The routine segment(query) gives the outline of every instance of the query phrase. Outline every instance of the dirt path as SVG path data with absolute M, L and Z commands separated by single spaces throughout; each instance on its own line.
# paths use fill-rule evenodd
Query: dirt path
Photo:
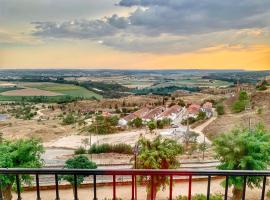
M 218 118 L 215 116 L 214 116 L 212 117 L 208 120 L 202 124 L 197 127 L 193 129 L 190 130 L 193 131 L 199 134 L 198 141 L 198 142 L 203 143 L 205 138 L 205 142 L 209 144 L 213 143 L 207 138 L 203 132 L 204 128 L 206 127 Z

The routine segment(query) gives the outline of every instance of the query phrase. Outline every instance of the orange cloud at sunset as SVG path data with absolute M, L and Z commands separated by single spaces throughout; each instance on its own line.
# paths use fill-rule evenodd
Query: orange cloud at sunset
M 219 46 L 205 49 L 189 53 L 171 54 L 134 53 L 117 51 L 109 48 L 102 48 L 92 51 L 84 48 L 73 46 L 53 48 L 49 47 L 45 47 L 21 49 L 20 48 L 0 50 L 0 66 L 7 68 L 52 68 L 56 67 L 65 68 L 109 68 L 142 69 L 184 69 L 188 68 L 205 69 L 235 69 L 258 70 L 265 70 L 270 69 L 270 47 L 265 45 L 259 45 L 261 46 L 241 47 L 237 46 L 229 47 Z

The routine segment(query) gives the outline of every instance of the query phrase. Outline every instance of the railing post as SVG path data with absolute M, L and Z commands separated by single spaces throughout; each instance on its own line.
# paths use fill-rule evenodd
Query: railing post
M 207 200 L 210 200 L 210 193 L 211 181 L 211 177 L 209 174 L 208 179 L 207 192 Z
M 132 200 L 135 200 L 135 183 L 134 185 L 135 179 L 133 174 L 132 177 Z
M 154 177 L 152 174 L 151 179 L 151 200 L 154 200 Z
M 245 200 L 246 192 L 246 186 L 247 176 L 244 176 L 243 189 L 242 196 L 242 200 Z
M 170 184 L 169 188 L 170 186 L 169 191 L 170 191 L 169 196 L 169 200 L 172 200 L 172 196 L 173 182 L 173 177 L 174 176 L 170 175 Z
M 78 175 L 74 174 L 74 200 L 79 200 L 78 197 L 77 184 L 77 176 Z
M 55 200 L 60 200 L 59 191 L 58 179 L 58 175 L 56 173 L 55 175 L 55 184 L 56 192 L 56 196 Z
M 116 179 L 115 181 L 116 178 L 114 174 L 113 177 L 113 200 L 116 200 Z
M 228 190 L 229 178 L 230 177 L 226 176 L 225 189 L 225 191 L 224 200 L 227 200 L 228 196 Z
M 189 183 L 188 196 L 188 200 L 191 200 L 191 196 L 192 184 L 192 175 L 189 175 Z
M 263 181 L 262 193 L 261 200 L 264 200 L 265 196 L 266 180 L 266 176 L 264 176 Z
M 40 193 L 39 179 L 39 175 L 37 173 L 36 176 L 36 188 L 37 196 L 36 200 L 41 200 Z
M 22 199 L 21 196 L 20 185 L 20 181 L 18 173 L 16 176 L 16 182 L 17 196 L 17 200 L 21 200 Z
M 94 189 L 94 196 L 93 200 L 99 200 L 97 198 L 96 185 L 96 175 L 93 175 L 93 179 Z
M 0 178 L 0 200 L 3 200 L 3 196 L 2 187 L 2 182 Z

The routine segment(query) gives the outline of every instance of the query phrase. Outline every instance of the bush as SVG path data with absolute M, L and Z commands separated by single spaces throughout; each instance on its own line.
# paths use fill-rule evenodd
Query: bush
M 89 154 L 93 154 L 106 153 L 113 153 L 128 154 L 132 154 L 132 147 L 130 145 L 122 143 L 113 145 L 107 144 L 103 144 L 99 145 L 93 144 L 88 151 Z
M 75 118 L 72 113 L 68 114 L 63 120 L 63 124 L 66 125 L 74 124 L 76 122 Z
M 82 154 L 86 154 L 86 149 L 84 147 L 80 147 L 74 151 L 74 154 L 77 155 Z
M 233 104 L 232 108 L 233 112 L 238 113 L 244 111 L 246 107 L 247 103 L 246 101 L 237 101 Z
M 218 103 L 216 106 L 216 110 L 218 114 L 219 115 L 223 115 L 225 113 L 224 109 L 224 105 L 222 103 Z
M 195 200 L 207 200 L 207 197 L 205 195 L 201 194 L 197 194 L 191 197 L 193 198 L 190 199 Z M 210 195 L 210 200 L 221 200 L 223 199 L 222 195 L 218 194 L 213 194 L 215 195 Z M 182 196 L 180 195 L 176 197 L 176 200 L 186 200 L 188 199 L 187 196 Z

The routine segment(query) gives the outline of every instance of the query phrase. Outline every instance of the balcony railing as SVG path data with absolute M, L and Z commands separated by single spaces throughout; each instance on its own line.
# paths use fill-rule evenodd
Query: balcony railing
M 237 176 L 238 177 L 243 177 L 244 181 L 243 183 L 242 200 L 246 200 L 246 193 L 247 177 L 253 176 L 262 177 L 261 198 L 259 199 L 264 200 L 265 196 L 266 182 L 268 176 L 270 176 L 270 171 L 251 171 L 247 170 L 243 171 L 237 170 L 187 170 L 184 171 L 180 170 L 141 170 L 137 169 L 129 170 L 94 170 L 72 169 L 21 169 L 12 168 L 8 169 L 0 169 L 0 175 L 14 175 L 16 178 L 16 187 L 17 199 L 20 200 L 22 199 L 21 194 L 20 176 L 25 174 L 29 175 L 33 175 L 35 177 L 36 193 L 36 199 L 39 200 L 41 199 L 40 192 L 40 183 L 39 179 L 40 175 L 53 175 L 55 183 L 55 192 L 56 200 L 60 200 L 59 191 L 59 183 L 58 185 L 60 175 L 72 175 L 74 179 L 74 200 L 78 200 L 78 194 L 77 177 L 80 175 L 88 176 L 92 176 L 93 186 L 93 200 L 98 200 L 97 191 L 97 178 L 103 175 L 112 176 L 112 180 L 113 194 L 112 199 L 115 200 L 117 196 L 116 191 L 116 176 L 129 176 L 131 181 L 131 188 L 132 192 L 131 197 L 132 200 L 136 200 L 137 194 L 136 181 L 136 177 L 141 176 L 153 177 L 156 176 L 165 176 L 169 177 L 169 193 L 168 195 L 170 200 L 174 199 L 173 198 L 173 181 L 175 176 L 179 177 L 187 177 L 188 181 L 188 200 L 191 200 L 192 188 L 192 181 L 194 177 L 203 177 L 207 178 L 207 188 L 206 195 L 208 200 L 210 199 L 211 183 L 211 178 L 216 177 L 225 178 L 224 199 L 225 200 L 229 199 L 228 198 L 229 177 Z M 154 199 L 153 190 L 152 186 L 150 191 L 152 199 Z M 2 193 L 0 189 L 0 200 L 4 200 L 3 199 Z

